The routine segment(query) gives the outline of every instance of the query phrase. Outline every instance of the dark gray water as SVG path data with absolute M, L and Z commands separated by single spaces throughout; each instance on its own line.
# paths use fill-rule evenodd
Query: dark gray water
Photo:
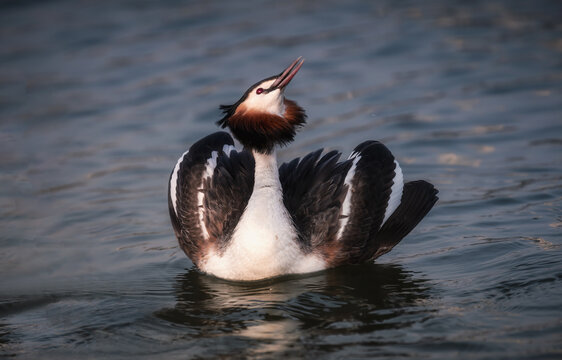
M 27 358 L 271 358 L 425 358 L 429 359 L 562 358 L 562 3 L 558 1 L 484 1 L 378 2 L 222 1 L 91 1 L 2 1 L 0 5 L 0 355 Z M 198 273 L 179 249 L 167 216 L 167 178 L 179 155 L 197 139 L 216 130 L 219 103 L 233 103 L 250 84 L 278 72 L 300 54 L 308 60 L 286 93 L 309 111 L 309 125 L 301 131 L 293 145 L 279 152 L 282 162 L 321 147 L 348 152 L 366 138 L 383 140 L 399 159 L 407 179 L 428 179 L 440 189 L 440 201 L 419 227 L 377 263 L 249 284 L 229 283 Z

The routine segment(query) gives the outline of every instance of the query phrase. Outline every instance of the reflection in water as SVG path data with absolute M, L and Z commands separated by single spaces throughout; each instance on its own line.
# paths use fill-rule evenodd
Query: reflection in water
M 248 283 L 229 282 L 202 274 L 193 269 L 178 277 L 175 287 L 177 300 L 174 308 L 166 308 L 156 312 L 156 316 L 169 322 L 185 326 L 187 333 L 196 338 L 219 337 L 221 342 L 242 340 L 253 344 L 252 353 L 261 353 L 287 351 L 298 352 L 306 349 L 306 338 L 319 338 L 314 341 L 316 347 L 324 336 L 366 333 L 404 328 L 410 326 L 409 316 L 428 311 L 426 300 L 430 298 L 428 283 L 395 265 L 366 264 L 329 270 L 306 276 L 293 276 Z M 335 346 L 333 342 L 324 346 Z
M 1 349 L 8 346 L 12 340 L 11 339 L 13 336 L 9 324 L 1 323 L 0 324 L 0 349 Z M 8 353 L 3 355 L 10 356 L 14 356 L 14 354 Z

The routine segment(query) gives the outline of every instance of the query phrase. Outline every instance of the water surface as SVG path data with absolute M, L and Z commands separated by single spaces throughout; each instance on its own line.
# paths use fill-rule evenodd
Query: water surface
M 347 2 L 109 1 L 5 1 L 0 6 L 0 290 L 0 355 L 24 358 L 281 358 L 452 358 L 559 358 L 562 354 L 562 95 L 562 5 L 554 1 L 517 1 Z M 215 130 L 219 104 L 234 102 L 253 82 L 279 72 L 299 55 L 307 61 L 286 92 L 309 113 L 309 122 L 291 146 L 278 152 L 282 162 L 322 147 L 341 150 L 346 156 L 361 140 L 383 140 L 398 158 L 407 180 L 426 179 L 440 188 L 440 201 L 425 220 L 397 247 L 374 263 L 249 284 L 228 282 L 200 274 L 178 247 L 167 215 L 167 180 L 177 158 L 194 141 Z

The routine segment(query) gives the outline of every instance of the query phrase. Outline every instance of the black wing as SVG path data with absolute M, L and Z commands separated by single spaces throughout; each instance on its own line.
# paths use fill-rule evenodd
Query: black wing
M 237 152 L 233 147 L 234 143 L 231 136 L 225 132 L 217 132 L 198 141 L 179 160 L 170 177 L 168 196 L 169 210 L 172 224 L 182 250 L 197 264 L 209 250 L 222 251 L 226 246 L 248 202 L 252 191 L 254 180 L 254 159 L 248 151 Z
M 302 160 L 298 158 L 288 163 L 283 163 L 279 170 L 280 181 L 283 189 L 284 204 L 290 214 L 299 234 L 299 242 L 305 251 L 316 249 L 323 251 L 332 244 L 338 231 L 341 207 L 347 192 L 347 187 L 344 182 L 347 173 L 352 165 L 351 161 L 338 162 L 341 154 L 335 151 L 330 152 L 321 157 L 322 149 L 305 156 Z
M 341 246 L 338 258 L 333 260 L 337 263 L 360 263 L 369 260 L 378 247 L 377 234 L 383 222 L 396 175 L 394 157 L 387 147 L 377 141 L 366 141 L 355 148 L 354 153 L 357 159 L 354 174 L 351 180 L 350 201 L 351 205 L 348 220 L 337 245 Z
M 405 183 L 401 202 L 399 206 L 384 224 L 379 231 L 377 235 L 377 249 L 372 258 L 376 258 L 388 252 L 418 224 L 427 214 L 438 200 L 438 191 L 431 183 L 421 180 Z
M 284 194 L 284 202 L 300 234 L 300 242 L 306 250 L 321 253 L 330 265 L 366 262 L 387 252 L 415 227 L 431 208 L 437 199 L 435 190 L 432 185 L 424 182 L 414 182 L 405 185 L 400 203 L 384 223 L 392 192 L 402 192 L 402 176 L 390 151 L 381 143 L 374 141 L 367 141 L 356 147 L 351 158 L 339 163 L 340 153 L 330 152 L 320 158 L 321 150 L 309 154 L 302 159 L 296 159 L 280 166 L 280 178 Z M 393 187 L 395 181 L 400 183 L 398 187 Z

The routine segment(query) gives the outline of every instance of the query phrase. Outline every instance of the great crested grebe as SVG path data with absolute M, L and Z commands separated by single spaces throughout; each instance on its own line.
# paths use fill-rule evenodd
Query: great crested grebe
M 303 60 L 299 58 L 280 74 L 265 79 L 251 86 L 235 104 L 221 107 L 224 117 L 217 123 L 223 128 L 228 128 L 245 149 L 235 150 L 233 138 L 226 132 L 216 132 L 196 142 L 179 159 L 170 176 L 168 192 L 169 211 L 173 227 L 181 248 L 201 271 L 221 278 L 233 280 L 256 280 L 287 274 L 307 273 L 345 264 L 355 264 L 370 261 L 388 252 L 419 223 L 437 201 L 437 191 L 432 184 L 421 180 L 404 183 L 401 168 L 390 151 L 378 141 L 366 141 L 357 146 L 347 160 L 339 161 L 341 153 L 332 151 L 322 155 L 322 149 L 277 167 L 275 148 L 292 142 L 298 129 L 305 124 L 305 111 L 294 102 L 284 97 L 284 89 L 302 66 Z

